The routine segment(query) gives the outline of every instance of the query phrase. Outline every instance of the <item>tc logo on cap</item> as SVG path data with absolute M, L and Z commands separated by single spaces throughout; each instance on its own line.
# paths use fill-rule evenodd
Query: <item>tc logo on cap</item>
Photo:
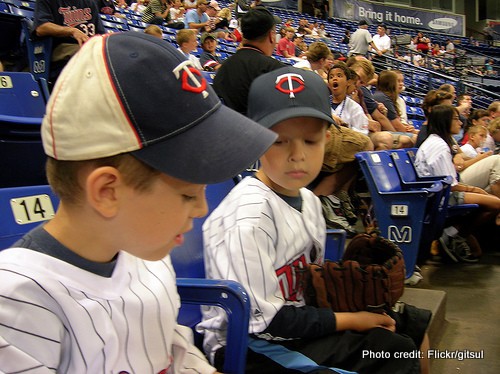
M 181 87 L 183 90 L 195 93 L 202 93 L 204 99 L 210 94 L 206 90 L 207 86 L 207 82 L 200 71 L 194 67 L 191 61 L 187 60 L 182 62 L 173 69 L 173 73 L 174 73 L 177 79 L 181 78 Z
M 276 85 L 275 88 L 281 92 L 289 95 L 290 98 L 295 98 L 294 94 L 300 92 L 305 89 L 304 78 L 299 74 L 291 73 L 287 73 L 278 76 L 275 81 Z M 294 87 L 294 81 L 298 86 L 299 87 Z M 282 87 L 287 84 L 287 88 Z

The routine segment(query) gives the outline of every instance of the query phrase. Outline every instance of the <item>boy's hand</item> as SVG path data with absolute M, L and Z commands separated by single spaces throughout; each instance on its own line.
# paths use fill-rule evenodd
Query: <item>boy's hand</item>
M 396 321 L 384 313 L 382 314 L 363 311 L 362 312 L 348 313 L 335 313 L 337 327 L 337 331 L 352 330 L 362 332 L 378 327 L 386 329 L 395 333 L 396 325 Z

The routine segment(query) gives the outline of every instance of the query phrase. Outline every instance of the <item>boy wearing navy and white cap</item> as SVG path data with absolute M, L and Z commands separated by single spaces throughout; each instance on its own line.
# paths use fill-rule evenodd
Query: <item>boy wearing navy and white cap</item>
M 269 341 L 273 350 L 285 348 L 302 354 L 320 365 L 338 367 L 363 373 L 419 373 L 419 362 L 415 359 L 398 360 L 394 358 L 394 352 L 411 353 L 420 345 L 408 337 L 395 334 L 396 322 L 389 315 L 366 312 L 348 313 L 333 313 L 330 309 L 305 306 L 299 272 L 309 263 L 323 264 L 326 227 L 318 197 L 306 188 L 316 177 L 321 170 L 325 146 L 330 136 L 328 126 L 333 123 L 329 101 L 329 91 L 323 80 L 315 73 L 291 67 L 285 67 L 265 74 L 255 79 L 250 88 L 248 106 L 248 116 L 278 134 L 278 139 L 261 158 L 261 167 L 255 175 L 240 182 L 211 214 L 203 224 L 206 276 L 216 279 L 231 279 L 240 282 L 248 292 L 251 303 L 249 334 L 256 342 Z M 217 308 L 203 307 L 203 320 L 197 328 L 205 333 L 204 349 L 217 368 L 221 366 L 224 356 L 226 318 Z M 293 370 L 292 359 L 285 359 L 283 366 L 252 348 L 248 350 L 246 373 L 285 373 L 318 370 L 318 366 Z M 370 352 L 374 355 L 383 351 L 391 354 L 392 359 L 381 360 L 363 356 L 363 352 Z M 416 327 L 418 338 L 422 341 L 426 325 Z
M 191 229 L 193 219 L 207 214 L 204 185 L 228 179 L 255 161 L 275 140 L 275 134 L 250 120 L 223 106 L 202 76 L 175 48 L 154 37 L 138 33 L 115 33 L 90 39 L 67 65 L 54 88 L 42 126 L 43 145 L 48 156 L 47 175 L 52 188 L 60 198 L 60 207 L 52 220 L 27 234 L 11 248 L 0 252 L 0 372 L 121 373 L 211 373 L 216 371 L 191 341 L 191 330 L 176 323 L 180 302 L 175 283 L 175 273 L 168 255 L 172 248 L 183 242 L 183 234 Z

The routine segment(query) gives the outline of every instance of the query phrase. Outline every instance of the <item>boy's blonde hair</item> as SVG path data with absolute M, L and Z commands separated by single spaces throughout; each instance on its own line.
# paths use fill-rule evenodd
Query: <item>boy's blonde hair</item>
M 322 42 L 314 42 L 310 44 L 306 53 L 307 59 L 313 62 L 316 62 L 322 59 L 324 59 L 328 58 L 329 54 L 331 54 L 330 50 L 326 44 Z
M 149 25 L 144 29 L 144 33 L 162 38 L 163 38 L 163 33 L 160 27 L 156 25 Z
M 481 133 L 483 133 L 486 135 L 488 134 L 488 130 L 485 127 L 477 125 L 473 125 L 475 126 L 471 126 L 468 130 L 467 133 L 469 136 L 469 138 L 474 135 Z
M 347 62 L 347 66 L 354 70 L 360 67 L 366 76 L 367 80 L 369 81 L 373 78 L 375 73 L 375 69 L 373 65 L 370 61 L 365 59 L 359 60 L 353 59 L 355 58 L 349 58 Z
M 72 205 L 79 205 L 83 202 L 84 188 L 81 182 L 81 176 L 84 170 L 92 170 L 100 167 L 109 166 L 117 169 L 123 177 L 125 184 L 135 189 L 140 192 L 147 192 L 155 179 L 162 174 L 161 172 L 151 167 L 134 157 L 128 154 L 122 154 L 99 159 L 79 161 L 61 161 L 48 156 L 46 166 L 46 173 L 48 181 L 54 193 L 58 196 L 60 200 Z
M 500 111 L 500 101 L 493 101 L 488 107 L 488 109 L 487 109 L 490 115 L 499 111 Z
M 500 131 L 500 117 L 497 117 L 488 124 L 488 130 L 491 135 L 493 135 Z
M 195 36 L 196 37 L 194 30 L 190 29 L 181 29 L 177 31 L 176 38 L 177 43 L 180 47 L 183 43 L 185 43 L 189 42 L 192 37 Z

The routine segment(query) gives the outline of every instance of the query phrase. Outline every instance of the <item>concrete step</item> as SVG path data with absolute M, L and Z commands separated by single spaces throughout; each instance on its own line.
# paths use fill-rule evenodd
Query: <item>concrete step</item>
M 430 348 L 437 348 L 446 327 L 446 292 L 439 290 L 431 290 L 406 287 L 403 295 L 400 300 L 408 304 L 424 309 L 430 310 L 432 314 L 431 320 L 427 331 L 429 336 L 430 344 Z

